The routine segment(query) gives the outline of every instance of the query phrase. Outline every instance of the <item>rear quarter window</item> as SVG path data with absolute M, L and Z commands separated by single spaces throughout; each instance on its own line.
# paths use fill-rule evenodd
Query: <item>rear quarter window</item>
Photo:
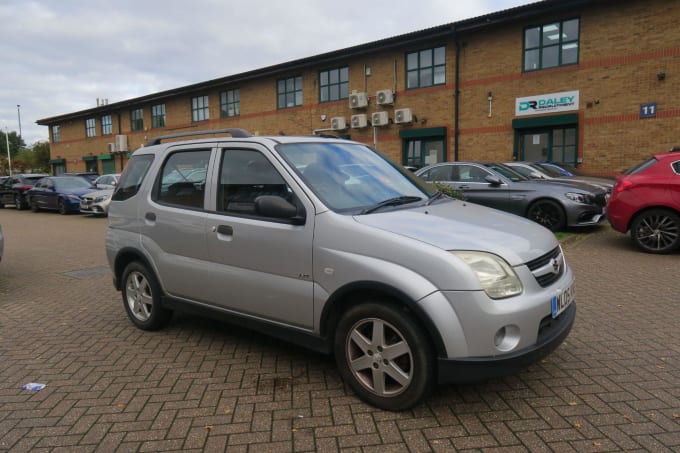
M 118 201 L 122 201 L 132 197 L 137 193 L 154 159 L 153 155 L 148 154 L 144 155 L 132 156 L 122 174 L 118 185 L 112 196 L 112 200 Z

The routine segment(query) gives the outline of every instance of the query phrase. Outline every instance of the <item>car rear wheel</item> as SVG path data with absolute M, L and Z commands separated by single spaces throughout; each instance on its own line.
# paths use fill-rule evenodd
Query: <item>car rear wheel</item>
M 341 318 L 337 328 L 334 343 L 334 350 L 337 364 L 342 377 L 361 399 L 382 409 L 396 411 L 407 409 L 417 404 L 425 398 L 433 386 L 434 374 L 434 358 L 429 339 L 422 329 L 403 308 L 386 303 L 368 302 L 350 308 Z
M 132 262 L 125 268 L 122 278 L 122 296 L 126 312 L 131 321 L 139 328 L 143 330 L 156 330 L 162 328 L 170 320 L 172 312 L 161 306 L 161 291 L 160 286 L 154 274 L 145 266 L 138 262 Z
M 562 230 L 566 225 L 566 215 L 561 205 L 553 200 L 538 200 L 531 205 L 527 213 L 527 218 L 538 223 L 554 232 Z
M 664 254 L 670 253 L 680 248 L 680 215 L 672 211 L 664 209 L 652 209 L 638 214 L 631 223 L 631 238 L 635 245 L 641 250 L 647 253 Z

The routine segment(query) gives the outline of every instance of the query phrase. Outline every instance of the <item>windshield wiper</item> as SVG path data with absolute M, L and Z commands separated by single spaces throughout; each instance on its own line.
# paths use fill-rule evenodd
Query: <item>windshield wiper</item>
M 428 206 L 436 200 L 440 198 L 444 195 L 442 191 L 437 191 L 429 198 L 426 204 L 426 206 Z
M 380 202 L 373 206 L 369 207 L 365 209 L 360 212 L 361 215 L 371 213 L 383 207 L 388 206 L 395 206 L 399 205 L 406 204 L 422 200 L 422 198 L 417 196 L 399 196 L 393 198 L 387 199 Z

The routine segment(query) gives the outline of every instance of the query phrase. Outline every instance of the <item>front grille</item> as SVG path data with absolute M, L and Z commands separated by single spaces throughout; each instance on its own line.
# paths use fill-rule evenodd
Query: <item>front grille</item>
M 598 206 L 605 207 L 607 203 L 608 194 L 607 193 L 604 193 L 596 195 L 595 200 L 595 202 Z
M 563 275 L 565 266 L 566 264 L 560 247 L 558 246 L 550 252 L 538 258 L 527 263 L 526 264 L 534 276 L 536 280 L 541 287 L 547 287 L 559 279 Z

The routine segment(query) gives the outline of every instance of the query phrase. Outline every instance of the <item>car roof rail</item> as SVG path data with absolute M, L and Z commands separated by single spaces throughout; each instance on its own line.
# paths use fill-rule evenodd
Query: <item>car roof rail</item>
M 245 130 L 240 128 L 229 128 L 225 129 L 209 130 L 195 131 L 191 131 L 155 137 L 146 143 L 145 146 L 152 146 L 160 144 L 164 140 L 185 137 L 202 135 L 221 134 L 230 134 L 234 138 L 243 138 L 252 137 L 252 134 Z

